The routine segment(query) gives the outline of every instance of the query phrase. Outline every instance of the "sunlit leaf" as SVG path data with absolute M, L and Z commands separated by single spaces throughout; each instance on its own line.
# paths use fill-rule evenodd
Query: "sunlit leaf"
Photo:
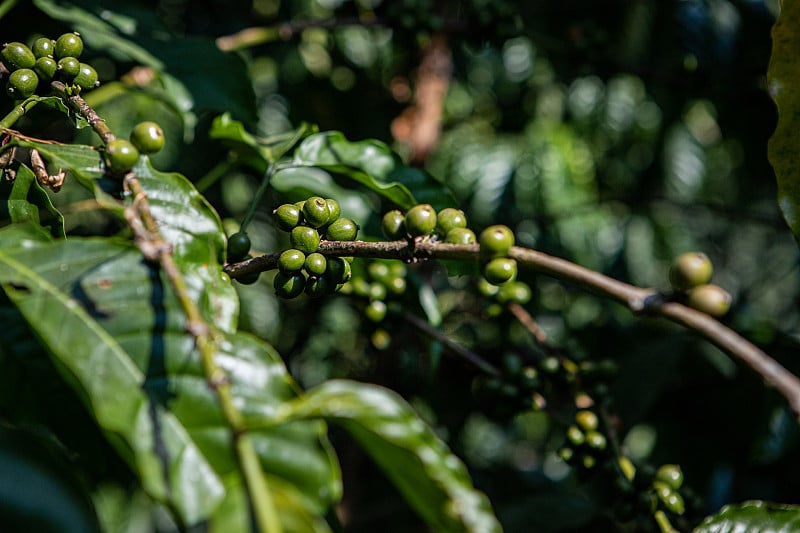
M 405 401 L 396 394 L 384 388 L 342 380 L 330 380 L 281 407 L 277 419 L 281 421 L 292 420 L 322 419 L 343 426 L 373 458 L 403 494 L 414 509 L 435 531 L 484 533 L 500 531 L 500 527 L 484 494 L 474 488 L 464 465 L 419 417 Z
M 800 506 L 779 504 L 761 501 L 752 501 L 739 504 L 725 506 L 718 514 L 708 517 L 695 529 L 693 533 L 733 533 L 737 532 L 758 533 L 791 532 L 800 530 Z
M 341 132 L 331 131 L 310 136 L 303 140 L 294 153 L 292 164 L 317 167 L 347 178 L 379 194 L 393 204 L 403 209 L 408 209 L 422 201 L 416 197 L 425 199 L 437 208 L 455 205 L 454 201 L 445 187 L 420 170 L 406 167 L 397 155 L 384 143 L 374 140 L 367 140 L 354 142 L 348 141 Z
M 224 113 L 214 119 L 209 134 L 210 138 L 220 140 L 234 151 L 239 162 L 250 167 L 263 174 L 266 170 L 269 164 L 277 161 L 303 138 L 316 132 L 316 127 L 303 123 L 295 130 L 273 137 L 261 139 L 249 133 L 242 122 L 233 119 L 229 113 Z
M 106 189 L 121 190 L 121 185 L 104 178 L 104 169 L 101 155 L 98 149 L 90 146 L 73 144 L 61 144 L 36 142 L 15 137 L 9 144 L 37 150 L 46 162 L 54 167 L 63 169 L 69 172 L 67 179 L 75 178 L 86 188 L 94 193 L 99 202 L 107 209 L 115 209 L 121 213 L 121 205 L 114 201 L 111 195 L 107 193 Z
M 147 493 L 173 508 L 189 523 L 213 516 L 226 522 L 233 519 L 217 509 L 226 497 L 222 479 L 239 472 L 232 437 L 213 390 L 209 386 L 179 303 L 157 268 L 144 262 L 138 250 L 127 242 L 104 239 L 74 239 L 54 243 L 33 241 L 14 226 L 2 231 L 15 237 L 0 253 L 0 285 L 53 355 L 58 367 L 83 398 L 90 412 L 141 478 Z M 340 495 L 338 466 L 324 440 L 325 427 L 319 422 L 286 425 L 250 434 L 266 474 L 291 488 L 281 491 L 311 516 L 321 513 Z M 219 342 L 215 361 L 228 374 L 234 399 L 246 419 L 261 419 L 298 394 L 279 357 L 267 344 L 249 335 L 215 332 Z M 193 294 L 199 294 L 197 278 L 188 273 L 187 281 Z M 208 302 L 198 299 L 208 315 Z
M 769 142 L 768 149 L 769 159 L 775 171 L 778 184 L 778 202 L 784 217 L 796 238 L 800 239 L 800 145 L 796 134 L 800 127 L 800 56 L 796 53 L 800 45 L 800 5 L 796 2 L 783 2 L 779 16 L 772 30 L 773 45 L 772 54 L 767 73 L 770 93 L 778 108 L 778 122 L 774 133 Z
M 126 245 L 87 240 L 88 246 L 79 247 L 65 242 L 22 248 L 7 247 L 0 251 L 0 282 L 4 290 L 80 388 L 97 421 L 108 433 L 124 442 L 129 451 L 125 454 L 139 472 L 145 487 L 153 497 L 171 502 L 188 521 L 198 521 L 218 504 L 223 495 L 222 486 L 216 474 L 172 414 L 150 400 L 142 387 L 145 377 L 117 341 L 92 318 L 91 313 L 106 311 L 86 309 L 78 303 L 73 280 L 94 269 L 97 263 L 131 251 Z M 167 468 L 165 461 L 174 463 Z

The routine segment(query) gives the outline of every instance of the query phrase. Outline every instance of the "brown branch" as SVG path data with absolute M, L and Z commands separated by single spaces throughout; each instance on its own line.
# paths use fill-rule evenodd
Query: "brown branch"
M 541 328 L 529 313 L 520 305 L 516 303 L 509 303 L 506 307 L 528 331 L 532 335 L 539 346 L 549 353 L 555 351 L 553 347 L 548 342 L 546 333 Z
M 656 290 L 637 287 L 617 280 L 573 263 L 535 250 L 514 246 L 508 255 L 517 261 L 521 266 L 573 284 L 580 288 L 621 303 L 637 315 L 660 316 L 696 332 L 728 354 L 743 362 L 759 374 L 769 386 L 773 387 L 786 398 L 792 410 L 800 417 L 800 379 L 756 346 L 711 316 L 679 303 L 670 301 Z M 404 260 L 447 259 L 471 261 L 481 261 L 478 245 L 455 245 L 417 238 L 413 241 L 368 242 L 360 241 L 346 242 L 322 241 L 318 251 L 327 255 L 397 259 Z M 229 265 L 225 269 L 232 277 L 256 271 L 262 266 L 274 268 L 277 258 L 276 253 L 262 259 L 256 258 L 246 262 Z
M 382 21 L 376 18 L 366 19 L 359 17 L 344 17 L 313 20 L 285 22 L 272 26 L 250 27 L 233 34 L 217 38 L 216 44 L 219 49 L 226 52 L 239 50 L 279 40 L 286 41 L 300 34 L 305 30 L 310 28 L 331 29 L 350 26 L 366 27 L 383 25 Z

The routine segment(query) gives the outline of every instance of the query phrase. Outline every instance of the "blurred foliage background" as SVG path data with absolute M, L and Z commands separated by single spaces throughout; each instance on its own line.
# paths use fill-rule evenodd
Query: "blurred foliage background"
M 683 251 L 702 250 L 714 260 L 716 281 L 735 296 L 728 323 L 796 373 L 800 327 L 798 249 L 776 206 L 774 178 L 765 148 L 777 118 L 764 81 L 770 52 L 770 29 L 779 9 L 777 0 L 498 1 L 478 0 L 189 0 L 37 2 L 22 2 L 0 21 L 5 42 L 71 29 L 69 8 L 77 4 L 96 18 L 75 17 L 72 22 L 95 30 L 94 42 L 86 31 L 87 54 L 104 85 L 86 97 L 115 130 L 125 132 L 142 119 L 159 121 L 167 132 L 168 148 L 153 159 L 157 168 L 185 173 L 207 195 L 234 232 L 262 179 L 207 134 L 212 119 L 226 110 L 260 137 L 273 138 L 305 122 L 343 132 L 351 140 L 377 137 L 445 185 L 476 231 L 494 222 L 512 226 L 519 242 L 635 284 L 667 289 L 668 262 Z M 555 456 L 564 439 L 564 426 L 540 412 L 498 413 L 475 399 L 472 390 L 478 372 L 418 328 L 406 313 L 421 317 L 497 365 L 510 352 L 531 363 L 543 355 L 521 326 L 477 295 L 470 277 L 448 265 L 409 264 L 408 291 L 394 298 L 390 318 L 377 325 L 361 319 L 365 302 L 349 297 L 281 302 L 274 297 L 269 273 L 253 286 L 241 286 L 241 327 L 273 342 L 303 386 L 342 376 L 387 385 L 409 399 L 468 464 L 478 487 L 487 492 L 507 531 L 597 531 L 612 528 L 600 488 L 570 470 Z M 641 463 L 680 463 L 694 495 L 686 525 L 730 502 L 756 498 L 795 503 L 800 492 L 797 426 L 782 400 L 752 373 L 694 335 L 664 322 L 633 317 L 623 308 L 550 279 L 523 272 L 535 295 L 526 307 L 556 346 L 575 361 L 613 359 L 620 369 L 606 393 L 621 443 Z M 362 238 L 379 238 L 379 216 L 388 206 L 367 192 L 352 190 L 328 175 L 297 182 L 286 180 L 271 190 L 249 229 L 256 250 L 267 252 L 285 248 L 286 238 L 272 227 L 274 206 L 315 193 L 335 196 L 362 227 Z M 354 451 L 342 453 L 345 487 L 344 514 L 349 531 L 410 531 L 420 527 L 367 459 Z M 95 231 L 99 216 L 81 208 L 81 193 L 68 187 L 55 199 L 65 209 L 70 232 Z M 417 152 L 413 130 L 422 123 L 441 131 L 429 151 Z M 53 123 L 45 134 L 95 144 L 90 134 Z M 436 103 L 421 101 L 422 87 L 431 80 L 444 96 Z M 135 52 L 119 48 L 103 34 L 124 36 L 142 47 Z M 431 75 L 424 64 L 434 51 L 439 59 Z M 101 498 L 110 510 L 117 494 Z

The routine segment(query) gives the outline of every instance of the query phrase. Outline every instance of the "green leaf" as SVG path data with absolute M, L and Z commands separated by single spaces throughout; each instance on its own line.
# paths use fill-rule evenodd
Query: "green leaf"
M 116 211 L 120 216 L 122 212 L 122 205 L 106 192 L 107 188 L 118 191 L 122 188 L 119 183 L 105 178 L 102 157 L 99 151 L 95 148 L 90 146 L 73 144 L 55 144 L 36 142 L 14 137 L 9 145 L 38 150 L 44 161 L 53 167 L 64 169 L 70 173 L 67 179 L 75 178 L 86 188 L 94 193 L 96 198 L 104 208 Z
M 49 0 L 33 0 L 36 7 L 52 18 L 70 24 L 79 32 L 87 47 L 106 52 L 119 60 L 135 61 L 140 64 L 159 69 L 163 68 L 163 63 L 143 47 L 120 34 L 120 30 L 126 28 L 122 18 L 116 15 L 105 5 L 103 9 L 104 18 L 68 2 Z M 136 32 L 136 21 L 131 21 L 133 25 L 128 27 L 129 31 Z
M 157 268 L 144 262 L 138 250 L 125 241 L 91 238 L 48 243 L 34 240 L 15 225 L 0 231 L 0 240 L 7 243 L 0 252 L 0 285 L 51 353 L 55 362 L 122 456 L 131 464 L 149 495 L 175 510 L 186 524 L 209 518 L 227 523 L 236 518 L 225 514 L 227 509 L 239 509 L 228 505 L 223 480 L 238 474 L 237 458 L 233 448 L 234 439 L 219 406 L 214 390 L 209 386 L 192 338 L 186 332 L 186 319 L 170 287 Z M 323 513 L 340 494 L 338 465 L 324 438 L 325 424 L 316 421 L 279 426 L 249 434 L 265 472 L 276 481 L 276 499 L 294 502 L 310 517 Z M 229 376 L 234 401 L 246 420 L 261 419 L 298 393 L 279 357 L 270 346 L 250 335 L 213 331 L 219 342 L 215 361 Z M 213 304 L 203 299 L 204 281 L 184 272 L 192 296 L 207 315 L 214 315 Z
M 366 220 L 373 212 L 371 204 L 364 194 L 353 189 L 340 186 L 333 179 L 328 172 L 314 167 L 292 167 L 278 171 L 273 175 L 270 183 L 274 190 L 278 191 L 290 202 L 300 201 L 314 195 L 330 198 L 334 198 L 341 204 L 342 215 L 360 222 Z
M 79 128 L 84 128 L 89 126 L 89 123 L 81 116 L 74 113 L 69 109 L 61 98 L 56 96 L 45 96 L 33 95 L 28 98 L 37 102 L 41 105 L 54 109 L 66 115 L 70 116 L 74 119 L 75 125 Z
M 15 180 L 11 182 L 4 179 L 0 180 L 0 221 L 9 220 L 13 223 L 30 222 L 43 231 L 55 237 L 65 238 L 63 216 L 53 205 L 45 190 L 41 187 L 31 169 L 25 165 L 20 165 L 17 171 Z
M 780 504 L 761 501 L 750 501 L 739 504 L 725 506 L 718 514 L 706 518 L 698 527 L 694 529 L 694 533 L 731 533 L 743 531 L 750 533 L 758 533 L 787 532 L 800 530 L 800 506 Z
M 775 171 L 778 185 L 778 202 L 784 217 L 796 238 L 800 240 L 800 143 L 798 143 L 797 132 L 800 128 L 800 56 L 796 53 L 800 45 L 800 4 L 796 2 L 784 2 L 772 32 L 773 47 L 767 75 L 770 93 L 778 108 L 778 122 L 774 133 L 769 142 L 768 149 L 769 159 Z
M 436 532 L 476 532 L 487 533 L 502 530 L 485 495 L 474 488 L 464 465 L 420 418 L 402 398 L 388 389 L 344 380 L 330 380 L 281 407 L 275 420 L 282 422 L 298 420 L 321 419 L 340 425 L 347 429 L 390 478 L 417 512 Z
M 367 140 L 355 142 L 349 142 L 341 132 L 329 131 L 307 137 L 295 151 L 292 164 L 298 166 L 314 166 L 350 179 L 377 193 L 393 204 L 403 209 L 407 209 L 421 202 L 416 195 L 438 208 L 455 205 L 455 201 L 445 187 L 420 170 L 406 167 L 397 155 L 386 144 L 376 140 Z
M 125 253 L 134 254 L 126 245 L 114 245 L 100 241 L 87 241 L 88 247 L 65 242 L 22 248 L 7 247 L 0 251 L 0 286 L 23 314 L 37 334 L 56 356 L 60 365 L 75 379 L 100 426 L 113 438 L 125 444 L 119 448 L 141 476 L 146 490 L 157 499 L 168 501 L 190 522 L 198 521 L 219 503 L 223 495 L 222 483 L 174 416 L 151 400 L 143 389 L 144 375 L 133 363 L 120 344 L 92 318 L 91 313 L 75 299 L 75 280 L 94 268 L 97 263 Z M 171 463 L 167 469 L 164 461 Z
M 220 268 L 218 264 L 225 248 L 224 232 L 218 215 L 205 199 L 184 176 L 176 173 L 164 173 L 153 168 L 148 158 L 143 156 L 139 160 L 134 169 L 147 195 L 153 216 L 158 222 L 162 236 L 173 246 L 173 254 L 179 267 L 196 279 L 199 297 L 209 300 L 209 307 L 217 312 L 207 318 L 223 330 L 231 331 L 235 329 L 238 310 L 234 288 L 219 275 Z M 102 158 L 98 149 L 83 145 L 65 145 L 41 143 L 14 138 L 13 144 L 38 150 L 47 163 L 66 170 L 95 195 L 97 200 L 105 207 L 122 216 L 123 204 L 116 200 L 106 190 L 111 189 L 118 193 L 121 186 L 119 182 L 105 176 Z
M 214 118 L 209 134 L 209 138 L 221 140 L 227 146 L 234 150 L 238 158 L 239 162 L 252 168 L 261 174 L 265 173 L 269 164 L 275 162 L 291 149 L 302 139 L 316 132 L 316 127 L 305 123 L 301 124 L 296 130 L 273 137 L 261 139 L 247 132 L 243 123 L 232 118 L 229 112 Z

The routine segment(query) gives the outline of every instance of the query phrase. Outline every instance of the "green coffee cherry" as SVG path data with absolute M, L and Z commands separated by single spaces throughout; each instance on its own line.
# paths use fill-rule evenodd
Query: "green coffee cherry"
M 327 228 L 325 232 L 327 239 L 333 241 L 352 241 L 356 239 L 359 228 L 355 222 L 347 218 L 338 218 L 331 223 Z
M 590 447 L 594 449 L 601 450 L 605 449 L 607 443 L 606 438 L 603 434 L 597 431 L 587 431 L 585 435 L 586 435 L 586 444 Z
M 494 225 L 488 227 L 482 231 L 479 237 L 480 251 L 482 256 L 486 258 L 491 258 L 506 257 L 510 249 L 515 243 L 514 235 L 510 228 L 504 225 Z
M 36 57 L 32 51 L 25 44 L 18 42 L 13 42 L 5 44 L 0 54 L 5 65 L 10 71 L 14 71 L 18 69 L 31 69 L 35 65 Z
M 677 257 L 670 268 L 669 276 L 670 282 L 674 290 L 679 291 L 685 291 L 697 286 L 709 283 L 713 274 L 713 265 L 707 255 L 701 252 L 688 252 Z
M 156 123 L 152 121 L 144 121 L 135 125 L 131 132 L 129 137 L 131 142 L 136 146 L 140 153 L 147 154 L 151 154 L 156 153 L 162 149 L 164 145 L 165 139 L 164 133 L 161 127 Z M 76 77 L 75 82 L 78 83 L 78 77 Z
M 405 226 L 405 216 L 398 210 L 392 210 L 383 215 L 381 226 L 384 235 L 391 240 L 399 240 L 405 237 L 406 233 Z
M 278 269 L 285 274 L 294 274 L 300 271 L 305 265 L 306 256 L 302 251 L 295 249 L 288 249 L 281 253 L 278 259 Z
M 668 485 L 659 481 L 654 481 L 653 486 L 656 495 L 666 509 L 672 513 L 680 515 L 684 513 L 685 505 L 683 498 L 678 492 Z
M 83 50 L 83 42 L 78 33 L 68 33 L 60 36 L 56 41 L 54 48 L 54 56 L 58 59 L 68 57 L 79 58 Z
M 350 263 L 340 257 L 327 258 L 327 264 L 325 274 L 334 284 L 340 284 L 345 283 L 350 280 L 352 273 Z
M 395 295 L 402 295 L 405 291 L 407 287 L 407 283 L 404 277 L 395 277 L 390 279 L 386 282 L 385 286 L 388 292 L 390 292 Z
M 532 296 L 532 292 L 530 288 L 526 283 L 519 281 L 515 281 L 503 284 L 497 293 L 497 299 L 502 303 L 515 303 L 520 305 L 524 305 L 530 301 Z
M 341 208 L 339 203 L 334 199 L 327 198 L 326 201 L 329 213 L 329 222 L 332 222 L 339 218 L 341 214 Z
M 290 231 L 300 223 L 301 217 L 301 208 L 294 204 L 283 204 L 273 211 L 277 225 L 285 231 Z
M 484 278 L 479 279 L 477 284 L 478 290 L 482 295 L 488 298 L 493 297 L 498 294 L 500 288 L 496 285 L 491 283 Z
M 291 230 L 290 239 L 293 247 L 306 254 L 309 254 L 317 251 L 320 241 L 320 236 L 316 229 L 306 226 L 297 226 Z
M 475 244 L 477 241 L 475 233 L 471 229 L 457 227 L 448 231 L 445 236 L 445 242 L 450 244 L 467 245 Z
M 58 65 L 54 59 L 50 57 L 42 57 L 38 58 L 34 66 L 34 70 L 41 79 L 48 81 L 53 79 L 58 69 Z
M 517 265 L 515 260 L 503 257 L 499 257 L 494 259 L 493 259 L 486 264 L 483 271 L 484 276 L 488 282 L 496 285 L 500 285 L 514 279 L 517 273 Z
M 29 97 L 35 93 L 39 81 L 38 77 L 34 71 L 28 68 L 20 68 L 10 74 L 6 86 L 6 92 L 11 98 L 21 100 Z
M 240 232 L 233 233 L 228 239 L 227 256 L 229 262 L 237 262 L 246 257 L 250 250 L 251 246 L 251 241 L 246 232 Z
M 585 441 L 585 434 L 576 426 L 569 426 L 566 432 L 566 436 L 570 443 L 574 446 L 578 446 L 582 445 Z
M 297 297 L 304 291 L 306 283 L 306 279 L 304 275 L 299 273 L 293 274 L 286 274 L 282 272 L 278 272 L 275 276 L 273 283 L 276 295 L 281 298 L 289 299 Z
M 413 207 L 405 214 L 405 227 L 408 234 L 414 237 L 428 235 L 432 233 L 436 227 L 437 221 L 437 216 L 436 212 L 432 206 L 428 204 L 421 204 Z
M 436 231 L 445 237 L 452 229 L 459 228 L 466 228 L 467 224 L 467 220 L 463 211 L 453 208 L 446 208 L 437 213 L 437 224 Z
M 53 57 L 54 53 L 55 46 L 55 42 L 51 39 L 44 37 L 40 37 L 35 40 L 31 48 L 33 53 L 36 58 Z
M 382 283 L 378 282 L 369 283 L 369 287 L 367 295 L 371 300 L 384 300 L 387 295 L 387 290 L 386 286 Z
M 720 317 L 726 314 L 730 309 L 732 298 L 730 294 L 719 286 L 711 284 L 704 284 L 692 288 L 688 291 L 687 298 L 687 302 L 690 307 L 715 317 Z
M 539 364 L 541 371 L 542 371 L 548 374 L 556 374 L 560 370 L 562 366 L 560 361 L 558 357 L 552 356 L 548 356 L 541 360 Z
M 313 277 L 309 278 L 306 284 L 305 291 L 312 298 L 320 297 L 331 293 L 335 287 L 326 276 L 321 276 L 317 277 Z
M 371 262 L 367 267 L 367 271 L 369 275 L 372 279 L 383 283 L 391 277 L 391 271 L 389 267 L 385 262 L 376 260 Z
M 599 425 L 599 420 L 596 414 L 589 410 L 581 410 L 576 413 L 575 420 L 579 427 L 581 427 L 585 431 L 596 431 Z
M 681 487 L 684 479 L 684 476 L 680 466 L 673 464 L 665 464 L 660 466 L 656 472 L 655 477 L 656 481 L 661 482 L 676 490 Z
M 58 60 L 58 67 L 59 71 L 69 78 L 73 78 L 79 74 L 80 70 L 80 63 L 77 58 L 69 56 L 70 57 L 64 57 Z
M 311 226 L 315 228 L 320 228 L 329 222 L 330 218 L 330 213 L 326 199 L 316 196 L 307 199 L 302 209 L 306 222 Z
M 98 75 L 96 71 L 92 66 L 85 63 L 80 63 L 79 71 L 73 80 L 73 83 L 85 90 L 90 90 L 94 88 L 98 85 Z
M 373 322 L 377 323 L 382 321 L 385 317 L 387 313 L 387 306 L 385 302 L 381 300 L 372 300 L 366 307 L 364 312 L 367 319 Z
M 105 148 L 105 161 L 112 171 L 120 173 L 126 172 L 132 168 L 137 161 L 139 156 L 139 152 L 133 144 L 126 140 L 121 139 L 117 139 L 108 143 Z
M 305 259 L 304 266 L 305 270 L 312 276 L 322 276 L 327 271 L 327 260 L 325 256 L 315 251 L 314 253 L 308 254 Z
M 562 459 L 563 461 L 568 463 L 571 462 L 574 456 L 574 449 L 567 447 L 562 447 L 557 452 L 558 457 Z

